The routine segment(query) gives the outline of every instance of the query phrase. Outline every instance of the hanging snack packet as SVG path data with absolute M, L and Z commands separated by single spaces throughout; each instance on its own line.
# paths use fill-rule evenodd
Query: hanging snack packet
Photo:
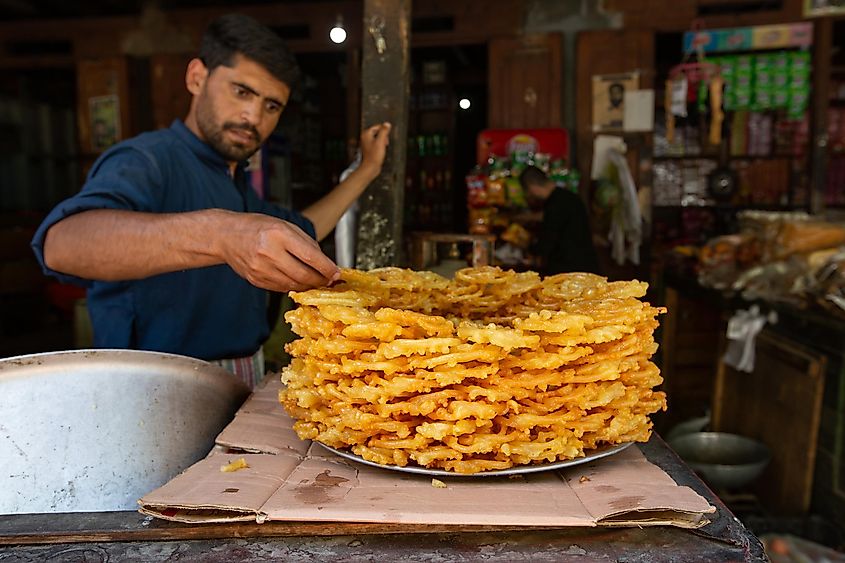
M 507 204 L 510 207 L 523 209 L 528 207 L 524 191 L 518 179 L 519 178 L 510 177 L 505 180 L 505 185 Z
M 784 50 L 773 54 L 771 59 L 772 63 L 772 83 L 773 87 L 772 98 L 773 107 L 778 108 L 783 108 L 787 107 L 789 99 L 790 69 L 790 59 L 788 55 Z
M 773 63 L 772 58 L 769 54 L 758 54 L 754 58 L 753 97 L 751 106 L 754 111 L 763 111 L 773 108 L 773 90 L 772 67 Z
M 734 99 L 735 109 L 748 109 L 751 107 L 753 88 L 753 60 L 751 56 L 744 55 L 737 57 L 736 62 L 734 85 Z
M 731 111 L 735 109 L 736 104 L 735 102 L 734 87 L 736 72 L 736 56 L 726 56 L 718 59 L 721 70 L 721 74 L 724 80 L 723 107 L 725 111 Z

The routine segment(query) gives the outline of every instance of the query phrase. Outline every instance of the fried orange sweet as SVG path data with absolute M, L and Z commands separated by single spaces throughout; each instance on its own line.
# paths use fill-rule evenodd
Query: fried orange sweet
M 658 368 L 649 359 L 657 348 L 652 335 L 664 310 L 642 301 L 648 285 L 637 281 L 608 282 L 604 277 L 582 273 L 564 274 L 543 278 L 533 272 L 518 273 L 488 266 L 462 269 L 450 280 L 433 273 L 386 267 L 372 271 L 342 270 L 340 281 L 331 287 L 290 294 L 299 307 L 284 316 L 300 338 L 286 347 L 294 360 L 283 371 L 280 401 L 296 420 L 294 428 L 303 439 L 315 439 L 333 447 L 347 449 L 369 461 L 400 466 L 410 464 L 469 473 L 571 459 L 599 446 L 648 439 L 651 429 L 650 414 L 667 407 L 664 393 L 653 390 L 662 382 Z

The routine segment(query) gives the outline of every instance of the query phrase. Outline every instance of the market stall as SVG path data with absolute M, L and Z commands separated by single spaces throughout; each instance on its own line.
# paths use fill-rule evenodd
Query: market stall
M 214 511 L 199 512 L 198 517 L 206 523 L 185 523 L 146 516 L 134 511 L 0 515 L 0 543 L 24 561 L 95 556 L 123 560 L 134 558 L 144 560 L 174 556 L 220 561 L 300 557 L 425 561 L 437 554 L 442 557 L 483 557 L 493 561 L 511 561 L 516 559 L 559 560 L 562 556 L 628 558 L 673 561 L 755 560 L 763 557 L 762 546 L 657 435 L 648 442 L 636 447 L 650 466 L 670 476 L 673 484 L 698 496 L 714 510 L 706 514 L 706 524 L 693 530 L 671 525 L 652 526 L 645 520 L 635 525 L 501 525 L 315 521 L 313 517 L 256 523 L 254 515 L 244 521 L 214 521 Z M 513 506 L 499 503 L 499 493 L 517 492 L 524 480 L 502 479 L 485 496 L 504 514 L 513 513 Z M 416 485 L 429 487 L 428 500 L 451 489 L 431 488 L 428 476 L 416 476 Z M 277 392 L 277 386 L 264 388 L 264 397 L 253 395 L 252 408 L 268 404 L 267 397 Z M 443 502 L 442 515 L 457 514 L 454 504 Z M 313 510 L 315 506 L 300 495 L 301 508 Z M 230 427 L 217 440 L 223 441 L 239 429 Z M 450 487 L 458 486 L 456 479 L 443 478 Z M 296 502 L 287 506 L 294 515 L 299 509 Z M 588 470 L 593 474 L 602 470 L 597 463 Z M 379 511 L 383 503 L 373 502 L 372 510 Z M 397 482 L 413 485 L 405 475 Z M 617 501 L 628 495 L 625 491 L 616 493 Z M 230 459 L 240 454 L 217 454 Z M 237 481 L 238 472 L 228 474 Z M 581 466 L 578 476 L 588 471 Z M 672 516 L 654 514 L 658 519 Z M 250 480 L 244 471 L 244 484 Z

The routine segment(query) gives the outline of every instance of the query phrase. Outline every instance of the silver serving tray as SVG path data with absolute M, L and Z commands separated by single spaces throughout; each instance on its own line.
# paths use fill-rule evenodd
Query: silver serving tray
M 208 362 L 177 355 L 128 350 L 79 350 L 19 356 L 0 360 L 0 514 L 136 510 L 139 497 L 160 486 L 203 457 L 212 449 L 214 440 L 249 393 L 249 389 L 232 374 Z
M 612 446 L 605 446 L 592 450 L 583 457 L 553 463 L 526 465 L 500 470 L 485 471 L 471 474 L 460 473 L 439 469 L 430 469 L 414 465 L 405 466 L 387 465 L 379 464 L 365 459 L 353 453 L 333 448 L 319 442 L 314 442 L 340 457 L 377 468 L 428 476 L 449 477 L 498 477 L 514 475 L 521 475 L 552 470 L 562 469 L 587 463 L 616 454 L 631 446 L 634 442 L 629 442 Z

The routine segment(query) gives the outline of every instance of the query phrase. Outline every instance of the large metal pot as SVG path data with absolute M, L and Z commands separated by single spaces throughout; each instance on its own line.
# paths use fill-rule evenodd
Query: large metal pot
M 200 360 L 176 355 L 130 350 L 77 350 L 0 359 L 0 514 L 135 510 L 137 498 L 163 484 L 208 453 L 218 432 L 227 424 L 250 390 L 228 371 Z

